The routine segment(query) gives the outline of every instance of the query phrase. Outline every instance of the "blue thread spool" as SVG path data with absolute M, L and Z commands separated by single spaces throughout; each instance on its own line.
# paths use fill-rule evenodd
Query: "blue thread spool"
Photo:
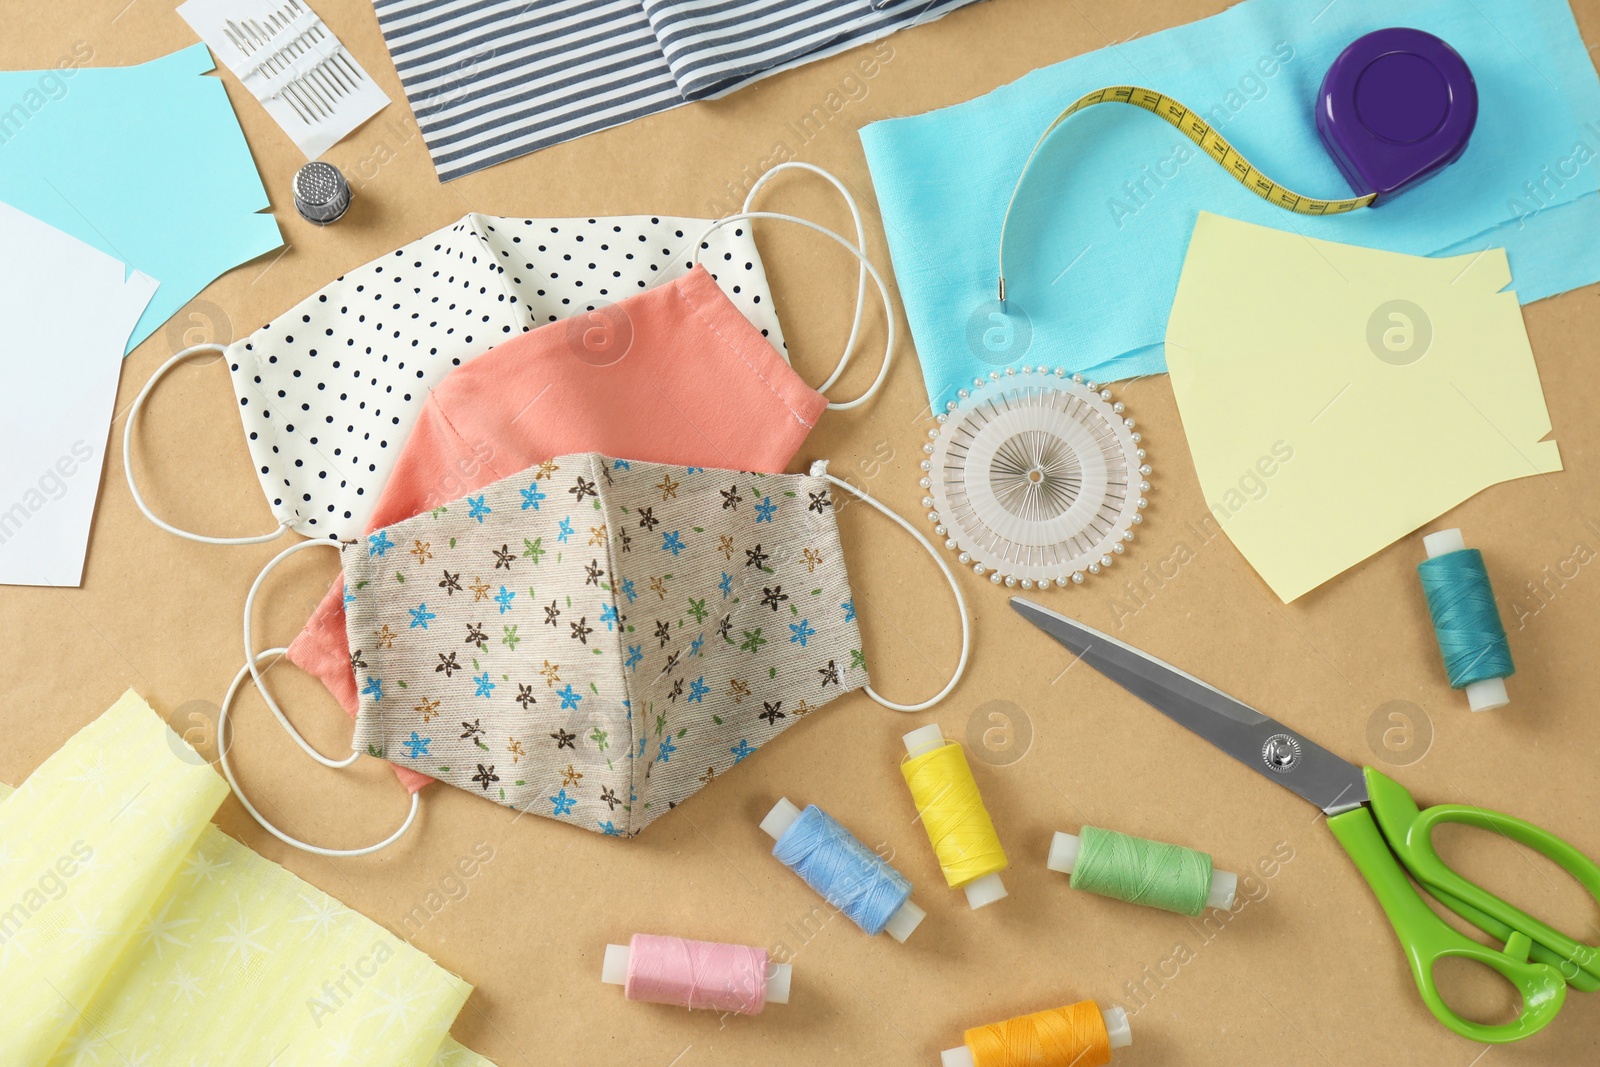
M 908 880 L 814 804 L 802 811 L 785 797 L 779 800 L 759 826 L 775 840 L 773 855 L 869 935 L 885 931 L 902 944 L 927 914 L 910 899 L 912 888 Z
M 1465 691 L 1472 711 L 1492 710 L 1510 703 L 1503 679 L 1514 673 L 1514 665 L 1480 551 L 1466 548 L 1460 529 L 1448 529 L 1423 537 L 1429 559 L 1417 566 L 1450 686 Z

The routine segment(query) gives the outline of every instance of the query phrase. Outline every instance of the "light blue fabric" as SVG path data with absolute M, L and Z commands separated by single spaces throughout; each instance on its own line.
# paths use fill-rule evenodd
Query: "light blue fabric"
M 269 201 L 221 80 L 205 75 L 215 66 L 204 44 L 197 44 L 152 61 L 129 67 L 73 67 L 78 50 L 56 69 L 0 72 L 0 199 L 153 277 L 161 284 L 127 342 L 129 351 L 220 274 L 283 243 L 269 208 Z
M 1046 67 L 975 100 L 920 116 L 876 122 L 861 131 L 901 293 L 936 410 L 976 376 L 1007 365 L 1050 364 L 1109 380 L 1165 370 L 1160 342 L 1198 209 L 1331 240 L 1416 254 L 1451 254 L 1494 246 L 1507 247 L 1516 290 L 1524 303 L 1600 280 L 1600 84 L 1564 0 L 1369 0 L 1248 0 L 1216 16 Z M 1339 52 L 1360 35 L 1396 23 L 1430 31 L 1455 46 L 1473 70 L 1481 100 L 1478 124 L 1464 157 L 1432 180 L 1375 208 L 1329 218 L 1306 218 L 1278 210 L 1245 190 L 1161 119 L 1125 104 L 1098 105 L 1067 120 L 1036 158 L 1012 217 L 1007 248 L 1008 321 L 994 317 L 998 227 L 1019 170 L 1040 133 L 1065 106 L 1092 88 L 1131 82 L 1161 91 L 1197 110 L 1268 176 L 1307 196 L 1335 198 L 1351 195 L 1314 129 L 1313 105 L 1323 74 Z

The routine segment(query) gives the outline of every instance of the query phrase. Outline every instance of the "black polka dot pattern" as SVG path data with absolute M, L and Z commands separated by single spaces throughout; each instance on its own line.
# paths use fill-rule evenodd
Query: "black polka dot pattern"
M 519 333 L 621 300 L 688 271 L 693 244 L 710 220 L 657 216 L 560 219 L 509 218 L 474 214 L 349 272 L 227 350 L 242 420 L 261 484 L 275 516 L 306 536 L 359 537 L 429 391 L 449 372 Z M 785 350 L 767 280 L 747 224 L 724 226 L 709 238 L 700 258 L 732 301 L 781 352 Z

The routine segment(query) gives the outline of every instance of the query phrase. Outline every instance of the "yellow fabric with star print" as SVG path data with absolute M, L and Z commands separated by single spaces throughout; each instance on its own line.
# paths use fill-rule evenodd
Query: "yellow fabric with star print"
M 472 988 L 402 940 L 229 837 L 208 822 L 228 791 L 222 779 L 131 690 L 36 770 L 14 794 L 0 785 L 0 1064 L 273 1064 L 278 1067 L 343 1063 L 472 1067 L 490 1062 L 456 1044 L 447 1033 Z

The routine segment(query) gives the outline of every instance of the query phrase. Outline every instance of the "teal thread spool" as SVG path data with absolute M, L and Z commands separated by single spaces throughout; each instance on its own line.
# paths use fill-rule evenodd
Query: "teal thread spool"
M 1480 551 L 1466 548 L 1460 529 L 1451 529 L 1424 536 L 1424 546 L 1430 557 L 1417 567 L 1450 686 L 1465 691 L 1472 711 L 1492 710 L 1510 703 L 1503 679 L 1514 673 L 1514 663 Z
M 1086 825 L 1077 834 L 1055 833 L 1046 865 L 1052 870 L 1071 874 L 1071 887 L 1103 896 L 1195 917 L 1209 908 L 1230 909 L 1237 890 L 1237 875 L 1215 869 L 1208 853 Z

